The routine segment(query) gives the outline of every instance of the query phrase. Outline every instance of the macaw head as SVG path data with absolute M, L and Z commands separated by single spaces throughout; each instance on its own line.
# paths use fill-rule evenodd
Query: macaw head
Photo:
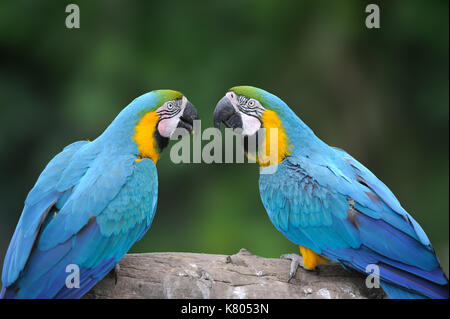
M 297 135 L 296 130 L 304 128 L 309 130 L 288 106 L 278 97 L 268 92 L 258 88 L 250 86 L 238 86 L 230 89 L 218 103 L 214 111 L 214 126 L 219 129 L 222 122 L 228 127 L 240 132 L 244 137 L 245 142 L 247 137 L 255 136 L 262 128 L 266 129 L 262 140 L 256 139 L 259 146 L 257 153 L 253 157 L 246 148 L 247 156 L 255 158 L 259 164 L 263 166 L 267 166 L 267 159 L 264 154 L 268 155 L 271 151 L 270 136 L 274 136 L 272 132 L 276 132 L 275 144 L 277 152 L 274 159 L 272 159 L 271 164 L 277 164 L 291 153 L 294 141 Z
M 176 138 L 190 133 L 193 129 L 193 121 L 199 119 L 196 109 L 192 104 L 182 93 L 172 90 L 154 90 L 139 97 L 134 100 L 125 108 L 122 111 L 104 133 L 103 139 L 111 143 L 112 140 L 116 141 L 116 145 L 120 144 L 126 147 L 129 145 L 134 148 L 138 159 L 143 158 L 150 158 L 156 163 L 158 160 L 161 152 L 168 144 L 170 138 Z
M 162 137 L 167 139 L 172 137 L 177 128 L 185 129 L 189 134 L 193 129 L 193 121 L 199 118 L 196 110 L 192 103 L 183 95 L 180 92 L 171 90 L 158 90 L 153 91 L 157 97 L 155 105 L 152 110 L 156 116 L 157 115 L 158 119 L 155 132 Z

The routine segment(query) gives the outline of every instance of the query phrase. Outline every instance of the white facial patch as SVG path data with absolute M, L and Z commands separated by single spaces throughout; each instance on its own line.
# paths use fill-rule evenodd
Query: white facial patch
M 241 112 L 240 114 L 242 118 L 243 128 L 242 134 L 245 135 L 253 135 L 260 129 L 261 125 L 261 123 L 257 118 L 253 117 Z
M 179 119 L 180 114 L 179 114 L 174 117 L 167 119 L 161 120 L 158 125 L 158 130 L 161 135 L 161 136 L 169 138 L 177 127 Z

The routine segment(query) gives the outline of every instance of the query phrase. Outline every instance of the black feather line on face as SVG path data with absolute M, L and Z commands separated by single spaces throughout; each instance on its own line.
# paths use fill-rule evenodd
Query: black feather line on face
M 163 137 L 159 132 L 157 128 L 154 133 L 154 137 L 157 143 L 160 154 L 163 150 L 163 149 L 167 147 L 169 142 L 169 138 Z
M 247 106 L 247 102 L 251 99 L 244 96 L 239 96 L 238 99 L 238 109 L 243 113 L 256 118 L 259 119 L 262 115 L 264 111 L 264 109 L 259 106 L 251 108 Z
M 159 112 L 158 113 L 160 120 L 171 118 L 180 113 L 181 109 L 175 109 L 172 111 L 163 110 Z

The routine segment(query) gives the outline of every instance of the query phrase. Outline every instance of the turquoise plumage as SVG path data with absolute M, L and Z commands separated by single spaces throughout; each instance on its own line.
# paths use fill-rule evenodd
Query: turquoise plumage
M 262 168 L 259 181 L 259 188 L 262 201 L 271 221 L 277 229 L 291 241 L 350 268 L 366 273 L 366 267 L 371 264 L 379 266 L 381 285 L 391 298 L 448 298 L 448 281 L 441 268 L 437 257 L 425 232 L 409 213 L 404 210 L 395 196 L 374 174 L 343 150 L 329 146 L 319 139 L 281 99 L 263 90 L 252 87 L 237 87 L 231 89 L 216 107 L 215 114 L 216 127 L 222 120 L 228 127 L 249 129 L 242 114 L 259 118 L 261 127 L 264 127 L 264 113 L 274 111 L 281 124 L 279 129 L 286 133 L 289 148 L 281 162 Z
M 169 121 L 183 122 L 188 127 L 197 116 L 194 107 L 178 91 L 158 90 L 146 94 L 136 99 L 121 112 L 101 136 L 91 142 L 86 141 L 76 142 L 68 146 L 50 161 L 27 196 L 24 208 L 5 257 L 2 275 L 3 288 L 0 296 L 6 298 L 78 298 L 82 296 L 109 272 L 120 260 L 137 240 L 141 238 L 151 225 L 157 205 L 158 182 L 155 158 L 145 158 L 136 140 L 136 127 L 148 113 L 158 115 L 159 121 L 143 128 L 152 132 L 150 145 L 154 145 L 156 155 L 167 143 L 168 136 L 159 135 L 159 125 L 167 105 L 172 101 L 179 108 L 177 113 L 165 119 Z M 72 264 L 78 266 L 80 271 L 80 288 L 69 288 L 65 283 L 68 273 L 65 268 Z

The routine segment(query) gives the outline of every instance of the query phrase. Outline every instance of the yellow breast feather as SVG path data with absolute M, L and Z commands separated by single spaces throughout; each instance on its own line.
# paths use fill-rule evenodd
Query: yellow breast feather
M 265 130 L 264 140 L 262 142 L 257 154 L 256 160 L 260 166 L 265 167 L 271 165 L 279 164 L 284 158 L 290 154 L 292 146 L 289 144 L 289 140 L 283 127 L 282 122 L 276 113 L 271 110 L 266 110 L 263 114 L 261 118 L 262 123 Z M 271 152 L 274 147 L 278 148 L 275 151 Z
M 139 158 L 135 161 L 139 161 L 143 158 L 149 158 L 153 160 L 156 164 L 159 159 L 160 155 L 159 151 L 157 149 L 157 143 L 154 136 L 159 117 L 156 111 L 152 111 L 145 114 L 138 123 L 135 128 L 135 134 L 133 139 L 137 144 L 139 153 L 140 151 Z

